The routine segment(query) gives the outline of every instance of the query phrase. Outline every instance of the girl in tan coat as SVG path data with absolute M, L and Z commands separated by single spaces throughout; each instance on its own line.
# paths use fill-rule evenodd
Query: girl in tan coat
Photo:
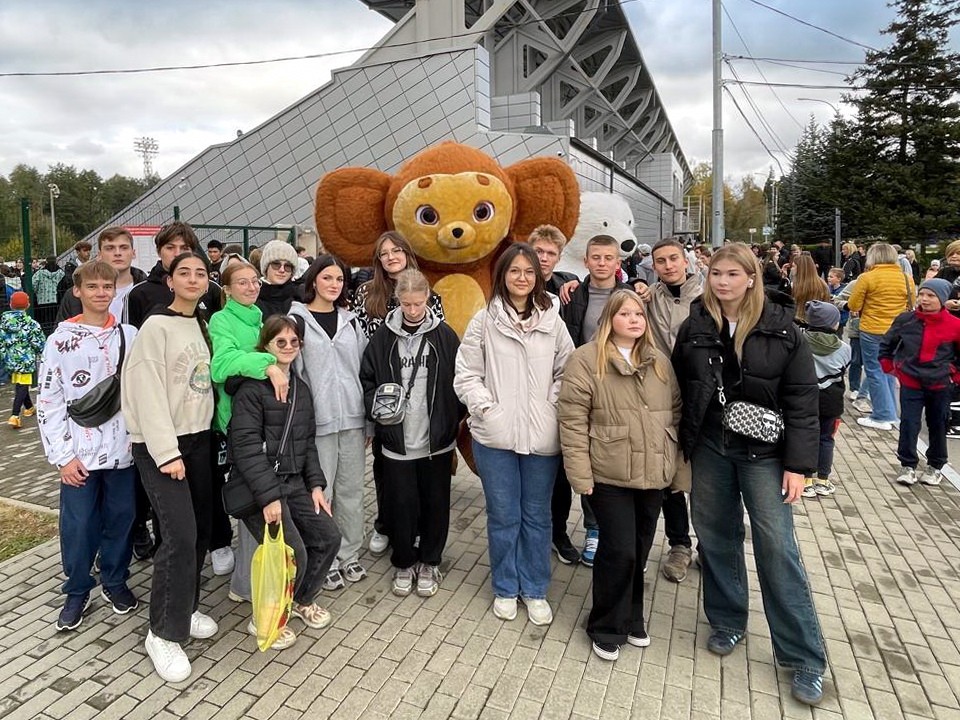
M 653 540 L 663 498 L 663 491 L 674 479 L 678 453 L 678 427 L 681 407 L 680 390 L 668 358 L 654 347 L 640 297 L 630 290 L 617 290 L 612 294 L 601 315 L 596 340 L 576 350 L 565 369 L 558 407 L 564 465 L 571 485 L 576 493 L 590 495 L 603 540 L 597 551 L 593 573 L 593 606 L 586 626 L 596 654 L 604 660 L 616 660 L 623 642 L 642 648 L 650 644 L 643 618 L 643 571 Z

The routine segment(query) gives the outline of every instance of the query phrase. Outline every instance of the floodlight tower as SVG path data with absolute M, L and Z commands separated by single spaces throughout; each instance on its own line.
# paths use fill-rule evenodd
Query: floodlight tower
M 145 180 L 152 177 L 154 173 L 152 162 L 153 158 L 157 156 L 158 152 L 158 143 L 153 137 L 140 137 L 135 140 L 134 144 L 135 152 L 142 157 L 143 161 L 144 175 Z

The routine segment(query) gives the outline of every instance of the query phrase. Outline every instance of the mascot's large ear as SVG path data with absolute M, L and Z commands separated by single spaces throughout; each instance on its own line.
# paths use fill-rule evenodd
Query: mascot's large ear
M 388 174 L 369 168 L 343 168 L 326 174 L 319 182 L 316 193 L 315 220 L 319 238 L 325 249 L 349 265 L 366 266 L 371 264 L 374 245 L 379 236 L 388 229 L 385 217 L 385 201 L 392 178 Z
M 525 240 L 537 225 L 550 224 L 561 230 L 567 238 L 572 236 L 579 218 L 580 192 L 575 173 L 566 163 L 559 159 L 542 157 L 525 160 L 504 169 L 514 184 L 517 208 L 512 234 L 515 240 Z

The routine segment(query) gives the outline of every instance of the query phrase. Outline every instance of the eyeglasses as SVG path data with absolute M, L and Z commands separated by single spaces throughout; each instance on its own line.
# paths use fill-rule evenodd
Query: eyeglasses
M 508 268 L 507 275 L 512 278 L 517 279 L 521 277 L 525 279 L 535 279 L 537 274 L 535 270 L 531 268 Z
M 236 286 L 242 289 L 247 289 L 253 287 L 259 287 L 262 285 L 262 281 L 258 277 L 253 279 L 241 279 L 235 280 L 230 283 L 231 286 Z
M 394 249 L 383 250 L 377 255 L 381 259 L 386 259 L 392 256 L 399 255 L 404 255 L 405 251 L 401 248 L 392 248 Z
M 276 271 L 283 271 L 292 273 L 294 270 L 294 266 L 290 263 L 279 261 L 273 261 L 268 264 L 268 267 Z
M 290 339 L 289 341 L 283 338 L 276 338 L 272 341 L 278 349 L 285 349 L 289 346 L 289 347 L 294 349 L 300 347 L 301 341 L 297 338 Z

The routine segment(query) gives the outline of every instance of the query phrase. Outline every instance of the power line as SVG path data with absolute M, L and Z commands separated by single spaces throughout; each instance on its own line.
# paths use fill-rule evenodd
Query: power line
M 771 6 L 759 0 L 747 0 L 747 1 L 790 19 L 802 25 L 812 28 L 850 44 L 870 51 L 877 52 L 877 49 L 865 44 L 834 32 L 830 30 L 796 17 L 777 8 Z
M 766 119 L 753 99 L 744 87 L 740 86 L 741 91 L 744 95 L 744 97 L 758 119 L 763 128 L 765 129 L 779 151 L 783 152 L 787 152 L 785 143 L 780 138 Z M 734 76 L 736 80 L 740 80 L 738 73 L 731 63 L 727 62 L 727 67 Z
M 844 72 L 829 70 L 823 68 L 807 67 L 787 62 L 770 60 L 769 63 L 780 66 L 802 70 L 809 72 L 816 72 L 840 76 L 843 77 L 847 77 L 851 74 Z M 733 60 L 736 58 L 729 57 L 728 60 Z
M 724 84 L 755 86 L 764 86 L 785 87 L 805 89 L 816 89 L 856 91 L 866 91 L 872 88 L 862 85 L 828 85 L 776 82 L 768 82 L 737 80 L 723 80 Z M 916 83 L 910 86 L 912 91 L 939 91 L 960 92 L 960 85 L 924 85 Z M 893 85 L 891 89 L 899 88 L 899 85 Z
M 864 64 L 864 61 L 825 60 L 804 59 L 790 58 L 781 58 L 761 57 L 746 55 L 731 55 L 727 56 L 732 59 L 740 59 L 767 62 L 784 62 L 814 64 L 860 65 Z
M 725 4 L 722 4 L 722 9 L 747 53 L 753 53 L 750 49 L 728 10 Z M 771 86 L 770 91 L 788 116 L 792 119 L 797 126 L 802 129 L 804 127 L 790 111 L 773 88 Z M 753 64 L 763 80 L 766 81 L 767 79 L 758 63 L 754 60 Z M 732 66 L 728 62 L 728 66 L 733 70 Z
M 781 176 L 785 175 L 782 165 L 779 160 L 769 148 L 754 127 L 743 111 L 736 98 L 727 86 L 723 86 L 732 101 L 736 109 L 739 113 L 748 127 L 760 143 L 763 148 L 771 158 L 777 165 L 780 171 Z
M 106 69 L 71 71 L 44 71 L 0 72 L 0 78 L 11 77 L 72 77 L 106 75 L 140 74 L 161 72 L 251 66 L 334 57 L 349 54 L 367 52 L 373 49 L 391 49 L 419 45 L 423 41 L 406 41 L 376 46 L 255 60 L 233 61 L 187 65 L 156 66 L 137 68 Z M 559 13 L 546 19 L 537 19 L 510 23 L 510 29 L 533 25 L 538 25 L 546 21 L 566 17 L 578 17 L 586 11 L 574 10 L 563 13 Z M 477 36 L 477 31 L 467 32 L 434 38 L 432 40 L 453 40 Z M 618 0 L 619 6 L 642 1 L 640 0 Z

